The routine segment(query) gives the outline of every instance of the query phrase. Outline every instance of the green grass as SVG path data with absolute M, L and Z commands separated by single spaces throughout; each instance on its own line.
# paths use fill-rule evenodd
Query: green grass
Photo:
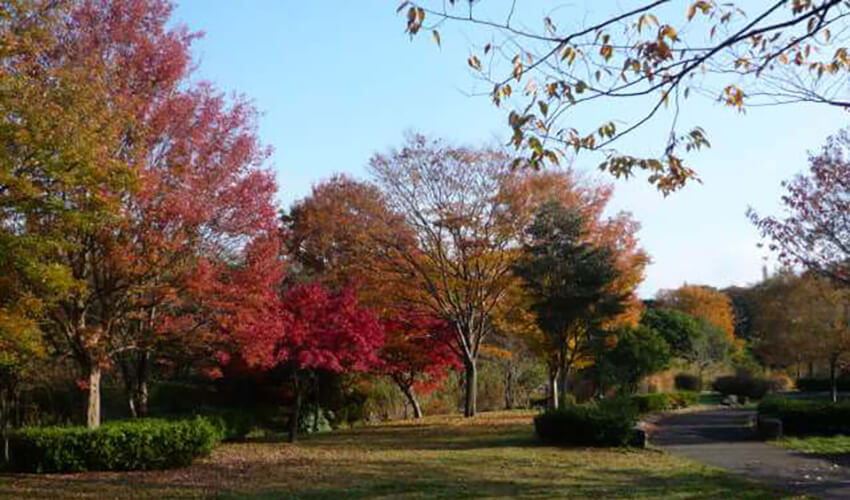
M 850 454 L 850 436 L 839 436 L 826 437 L 822 436 L 796 437 L 785 437 L 774 442 L 780 446 L 807 454 L 820 454 L 833 455 Z
M 380 498 L 488 498 L 697 499 L 763 499 L 786 498 L 782 493 L 656 450 L 558 448 L 539 445 L 533 435 L 530 412 L 503 412 L 482 415 L 470 421 L 455 416 L 430 418 L 421 423 L 405 422 L 359 428 L 306 437 L 297 446 L 278 442 L 231 443 L 218 446 L 211 457 L 184 469 L 157 472 L 95 473 L 64 475 L 0 475 L 0 498 L 185 498 L 262 499 L 293 498 L 313 499 Z

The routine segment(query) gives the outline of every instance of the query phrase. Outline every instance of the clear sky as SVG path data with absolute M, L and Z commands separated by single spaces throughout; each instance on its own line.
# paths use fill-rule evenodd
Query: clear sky
M 470 40 L 461 27 L 444 30 L 440 50 L 425 35 L 410 43 L 395 12 L 396 0 L 344 0 L 322 1 L 282 0 L 179 0 L 174 19 L 207 34 L 193 46 L 199 66 L 196 77 L 214 82 L 219 88 L 248 95 L 263 114 L 259 129 L 263 141 L 275 148 L 272 161 L 278 180 L 282 207 L 308 194 L 312 184 L 340 171 L 364 178 L 368 157 L 400 143 L 404 131 L 411 129 L 465 143 L 487 142 L 507 137 L 506 116 L 486 99 L 466 96 L 475 84 L 465 64 Z M 758 234 L 744 215 L 748 205 L 768 214 L 779 212 L 780 182 L 806 167 L 807 151 L 819 149 L 827 136 L 847 124 L 839 110 L 803 105 L 750 109 L 745 116 L 719 105 L 701 104 L 691 109 L 691 119 L 706 129 L 713 147 L 691 160 L 703 181 L 665 198 L 640 178 L 617 182 L 613 209 L 630 211 L 642 225 L 640 235 L 643 246 L 654 258 L 640 293 L 647 298 L 661 288 L 674 288 L 685 282 L 719 286 L 751 283 L 759 279 L 766 251 L 757 248 Z M 596 160 L 578 158 L 575 169 L 608 181 L 595 170 Z

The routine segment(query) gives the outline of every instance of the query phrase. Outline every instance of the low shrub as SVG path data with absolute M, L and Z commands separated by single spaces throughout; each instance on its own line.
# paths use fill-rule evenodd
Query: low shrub
M 327 432 L 332 430 L 331 422 L 334 417 L 331 412 L 313 404 L 309 404 L 302 407 L 299 413 L 298 432 L 306 434 L 317 432 Z
M 740 374 L 739 375 L 723 376 L 714 380 L 713 385 L 714 390 L 726 396 L 730 395 L 734 395 L 740 398 L 743 397 L 750 399 L 760 400 L 765 396 L 770 388 L 770 385 L 766 379 L 752 375 Z
M 702 390 L 702 382 L 698 376 L 686 373 L 678 373 L 674 379 L 674 385 L 677 391 L 691 391 L 698 392 Z
M 195 458 L 208 455 L 219 436 L 219 432 L 209 420 L 199 417 L 194 419 L 173 421 L 154 419 L 146 419 L 108 423 L 96 429 L 88 429 L 84 427 L 58 427 L 22 428 L 11 433 L 9 441 L 10 457 L 9 468 L 22 472 L 63 472 L 164 469 L 189 465 Z
M 829 378 L 819 378 L 805 377 L 797 380 L 796 387 L 803 392 L 827 392 L 831 391 L 831 382 Z M 846 376 L 842 376 L 837 379 L 837 387 L 839 391 L 850 391 L 850 379 Z
M 536 416 L 534 420 L 535 431 L 540 440 L 549 444 L 585 446 L 627 446 L 634 436 L 634 427 L 637 421 L 637 409 L 631 401 L 624 399 L 616 399 L 593 403 L 570 405 L 558 410 L 550 410 Z
M 635 395 L 631 397 L 639 413 L 646 413 L 683 408 L 696 405 L 698 401 L 698 393 L 691 391 L 680 391 L 671 393 L 659 393 Z
M 850 433 L 850 401 L 835 403 L 827 401 L 799 400 L 793 400 L 785 398 L 773 397 L 766 399 L 760 403 L 758 408 L 759 416 L 775 417 L 782 421 L 783 433 L 789 435 L 833 435 Z
M 258 422 L 255 413 L 248 412 L 243 410 L 233 409 L 216 409 L 209 408 L 203 409 L 198 412 L 204 418 L 209 421 L 216 430 L 218 434 L 219 439 L 223 441 L 232 441 L 244 439 L 254 428 L 258 427 Z

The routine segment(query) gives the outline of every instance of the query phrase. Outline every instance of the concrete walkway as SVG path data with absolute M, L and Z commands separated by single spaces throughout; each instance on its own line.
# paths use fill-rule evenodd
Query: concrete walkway
M 660 419 L 650 434 L 650 443 L 672 453 L 685 456 L 708 465 L 725 469 L 793 492 L 806 494 L 825 499 L 850 499 L 850 462 L 842 466 L 829 459 L 803 455 L 780 447 L 766 444 L 758 440 L 749 424 L 755 413 L 747 410 L 733 409 L 713 409 L 702 411 L 669 415 Z

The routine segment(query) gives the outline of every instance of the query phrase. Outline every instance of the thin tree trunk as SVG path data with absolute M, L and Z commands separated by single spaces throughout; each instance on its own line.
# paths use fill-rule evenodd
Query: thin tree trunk
M 505 408 L 509 410 L 513 408 L 514 404 L 513 393 L 513 382 L 514 376 L 512 363 L 508 360 L 506 377 L 505 384 Z
M 124 383 L 124 388 L 129 411 L 131 418 L 137 418 L 139 415 L 136 407 L 135 388 L 133 378 L 130 372 L 130 361 L 126 359 L 126 356 L 121 356 L 118 360 L 118 365 L 120 369 L 121 376 Z
M 149 397 L 149 366 L 150 354 L 147 350 L 140 352 L 137 366 L 135 400 L 135 404 L 139 417 L 145 417 L 148 415 Z
M 560 407 L 559 400 L 559 389 L 558 384 L 559 374 L 559 370 L 550 368 L 549 373 L 549 407 L 552 409 L 557 409 Z
M 312 433 L 317 433 L 319 430 L 319 421 L 321 413 L 320 401 L 319 386 L 318 375 L 315 373 L 312 374 L 313 383 L 313 387 L 315 398 L 315 403 L 313 417 Z
M 101 369 L 96 363 L 92 363 L 88 370 L 88 384 L 87 401 L 86 420 L 88 428 L 96 428 L 100 426 L 101 422 L 101 402 L 100 398 L 101 374 Z
M 830 356 L 830 373 L 831 395 L 831 399 L 833 403 L 837 403 L 838 399 L 837 378 L 837 364 L 838 358 L 835 356 Z
M 474 359 L 466 360 L 465 367 L 465 406 L 464 417 L 474 417 L 477 412 L 477 367 Z
M 808 377 L 810 378 L 814 377 L 814 363 L 813 361 L 809 361 L 808 364 Z
M 407 403 L 412 408 L 414 419 L 419 420 L 423 417 L 423 415 L 420 404 L 413 389 L 409 386 L 398 382 L 397 383 L 400 389 L 404 395 L 406 399 L 405 412 L 405 418 L 407 418 Z
M 298 428 L 298 422 L 300 414 L 301 400 L 301 390 L 299 381 L 299 377 L 297 369 L 293 369 L 294 399 L 292 413 L 290 419 L 289 442 L 294 444 L 297 440 Z
M 567 406 L 569 399 L 569 385 L 568 387 L 569 370 L 565 368 L 560 371 L 560 379 L 559 383 L 560 399 L 562 405 Z

